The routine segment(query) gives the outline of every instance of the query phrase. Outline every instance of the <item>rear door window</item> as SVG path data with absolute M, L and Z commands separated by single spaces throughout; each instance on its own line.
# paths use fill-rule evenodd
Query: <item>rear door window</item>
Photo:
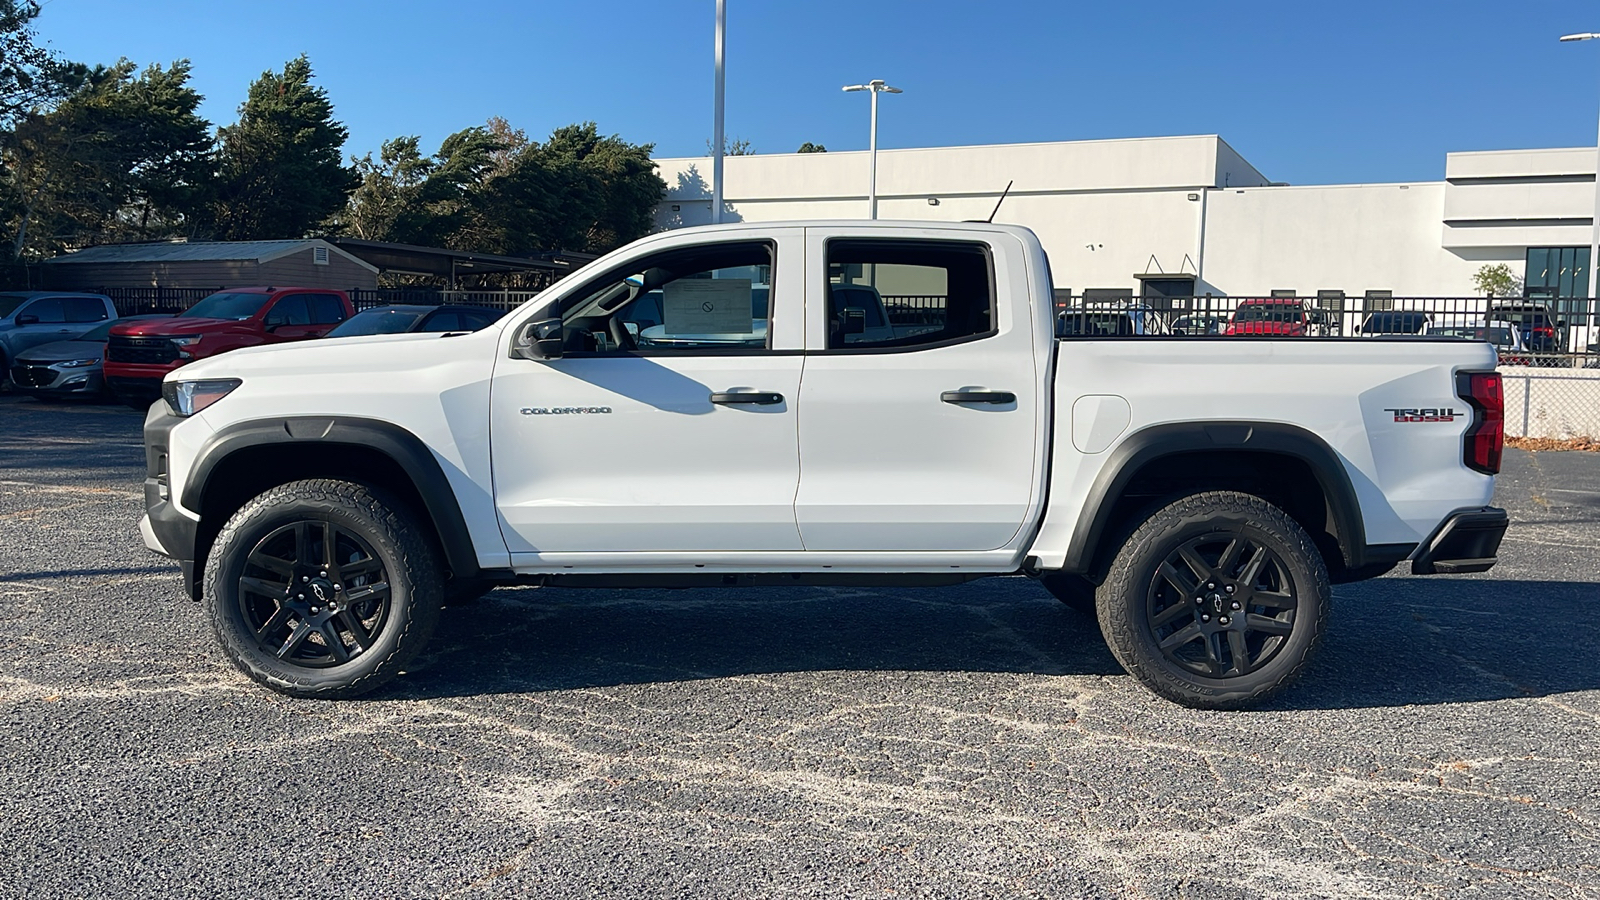
M 339 297 L 331 294 L 306 294 L 305 297 L 310 307 L 311 324 L 334 324 L 344 321 L 345 317 L 344 306 Z
M 268 313 L 264 323 L 269 326 L 302 326 L 311 324 L 310 310 L 307 301 L 307 295 L 297 294 L 280 298 Z
M 892 240 L 886 241 L 843 239 L 827 242 L 828 304 L 827 350 L 835 351 L 882 349 L 912 350 L 995 334 L 995 302 L 993 281 L 987 249 L 983 245 L 951 241 Z
M 73 323 L 89 323 L 102 321 L 106 319 L 107 315 L 103 301 L 96 298 L 86 297 L 72 297 L 63 299 L 67 321 Z

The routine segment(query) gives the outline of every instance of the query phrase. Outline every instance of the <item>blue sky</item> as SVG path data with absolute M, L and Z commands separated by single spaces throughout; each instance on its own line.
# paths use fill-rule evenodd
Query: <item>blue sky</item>
M 1594 144 L 1600 97 L 1600 41 L 1558 45 L 1559 34 L 1600 29 L 1600 4 L 1573 0 L 1347 0 L 1337 3 L 1164 0 L 1105 2 L 729 0 L 727 129 L 762 152 L 790 152 L 807 140 L 838 150 L 866 148 L 867 99 L 838 87 L 881 77 L 907 92 L 883 100 L 879 145 L 901 147 L 1218 133 L 1272 179 L 1300 184 L 1441 179 L 1446 151 Z M 429 150 L 451 132 L 499 114 L 537 139 L 561 124 L 589 120 L 634 142 L 655 142 L 658 156 L 703 154 L 711 131 L 713 0 L 459 1 L 375 0 L 47 0 L 36 28 L 56 51 L 83 62 L 192 60 L 206 116 L 217 124 L 230 123 L 251 79 L 304 51 L 352 134 L 347 153 L 372 152 L 388 137 L 418 133 Z

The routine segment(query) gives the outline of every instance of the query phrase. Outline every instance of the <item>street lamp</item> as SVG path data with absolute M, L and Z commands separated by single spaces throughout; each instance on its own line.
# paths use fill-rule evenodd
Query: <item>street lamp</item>
M 715 7 L 716 15 L 714 45 L 714 105 L 712 198 L 711 223 L 718 224 L 722 221 L 723 201 L 725 71 L 724 66 L 725 31 L 725 0 L 716 0 Z
M 1597 135 L 1597 141 L 1595 195 L 1595 206 L 1592 221 L 1591 243 L 1590 247 L 1588 296 L 1592 302 L 1600 293 L 1600 282 L 1596 276 L 1596 269 L 1600 264 L 1600 135 Z M 1600 38 L 1600 33 L 1576 33 L 1560 36 L 1560 42 L 1574 42 L 1591 40 Z M 1591 307 L 1590 314 L 1595 311 Z M 1585 324 L 1589 324 L 1587 316 Z
M 841 89 L 846 92 L 871 91 L 870 161 L 869 172 L 869 218 L 876 219 L 877 215 L 876 182 L 876 155 L 878 112 L 878 94 L 883 93 L 902 93 L 901 89 L 889 86 L 882 80 L 873 80 L 867 84 L 845 86 Z

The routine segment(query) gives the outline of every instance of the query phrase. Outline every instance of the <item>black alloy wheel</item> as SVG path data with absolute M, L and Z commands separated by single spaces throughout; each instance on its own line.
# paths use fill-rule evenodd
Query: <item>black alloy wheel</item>
M 369 650 L 387 622 L 390 606 L 390 590 L 386 569 L 369 544 L 358 535 L 327 520 L 301 521 L 279 527 L 260 540 L 247 556 L 243 574 L 238 579 L 237 603 L 258 648 L 278 659 L 313 668 L 341 665 Z
M 1245 675 L 1268 663 L 1284 646 L 1293 629 L 1297 605 L 1294 584 L 1283 561 L 1268 545 L 1243 534 L 1205 534 L 1183 542 L 1167 555 L 1147 589 L 1145 607 L 1146 623 L 1166 660 L 1196 675 L 1218 678 Z

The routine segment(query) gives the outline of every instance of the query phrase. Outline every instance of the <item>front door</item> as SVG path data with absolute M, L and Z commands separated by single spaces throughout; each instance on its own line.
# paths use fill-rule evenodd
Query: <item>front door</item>
M 764 231 L 762 240 L 662 240 L 662 248 L 583 281 L 558 301 L 564 325 L 564 356 L 553 360 L 499 358 L 492 387 L 491 420 L 495 499 L 514 566 L 536 566 L 566 553 L 604 552 L 688 554 L 729 551 L 797 551 L 802 549 L 792 506 L 799 475 L 796 410 L 800 386 L 803 309 L 802 231 Z M 521 320 L 505 331 L 509 342 Z
M 1025 316 L 1029 286 L 1019 275 L 1028 270 L 1020 241 L 1000 231 L 975 241 L 969 233 L 945 240 L 933 229 L 882 230 L 872 241 L 809 227 L 807 356 L 800 398 L 801 476 L 795 511 L 806 551 L 990 551 L 1011 544 L 1042 500 L 1045 356 L 1034 347 L 1034 333 L 1044 329 Z M 881 304 L 893 333 L 878 335 L 865 326 L 874 316 L 844 316 L 839 297 L 857 298 L 843 303 Z

